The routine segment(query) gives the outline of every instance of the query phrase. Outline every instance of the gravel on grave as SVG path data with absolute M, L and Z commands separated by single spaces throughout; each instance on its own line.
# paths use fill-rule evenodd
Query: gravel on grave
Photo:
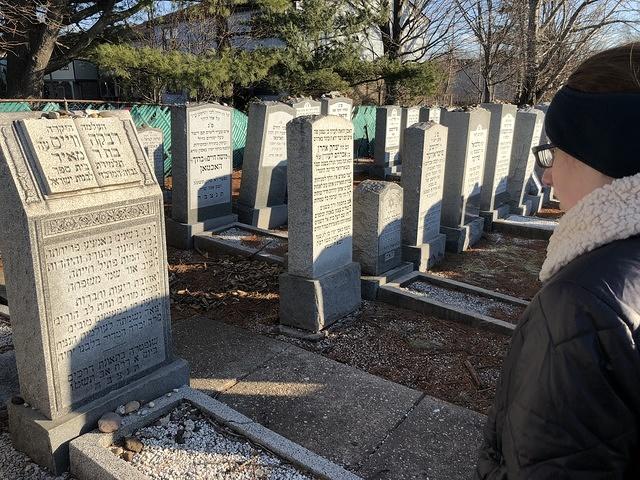
M 223 231 L 215 233 L 215 236 L 221 240 L 233 244 L 247 246 L 260 250 L 264 249 L 270 251 L 287 247 L 287 241 L 274 236 L 261 235 L 251 231 L 235 227 Z
M 12 445 L 9 433 L 4 432 L 0 432 L 0 479 L 5 480 L 74 480 L 67 472 L 61 476 L 54 476 L 34 463 L 24 454 L 14 449 Z
M 307 475 L 265 450 L 255 446 L 245 439 L 234 434 L 206 417 L 195 407 L 185 401 L 170 413 L 152 425 L 139 430 L 134 434 L 144 445 L 141 452 L 134 455 L 131 464 L 144 474 L 155 480 L 177 480 L 181 479 L 200 480 L 245 480 L 311 480 L 313 477 Z M 111 447 L 113 453 L 117 453 L 121 447 Z
M 524 311 L 523 307 L 487 297 L 455 289 L 438 286 L 426 281 L 416 280 L 401 288 L 415 294 L 426 296 L 433 300 L 462 309 L 472 311 L 484 315 L 513 323 L 517 323 L 520 316 Z
M 0 353 L 12 349 L 13 342 L 12 341 L 12 331 L 9 319 L 6 317 L 0 314 Z
M 524 225 L 543 229 L 548 230 L 553 230 L 557 227 L 558 223 L 557 221 L 544 219 L 539 217 L 524 216 L 516 215 L 510 215 L 504 219 L 505 221 L 511 223 Z

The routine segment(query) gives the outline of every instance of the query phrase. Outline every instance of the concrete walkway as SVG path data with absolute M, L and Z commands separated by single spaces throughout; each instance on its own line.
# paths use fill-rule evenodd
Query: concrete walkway
M 383 379 L 281 341 L 251 333 L 245 330 L 200 316 L 174 322 L 173 331 L 177 355 L 187 360 L 191 367 L 191 386 L 211 395 L 263 425 L 368 479 L 409 479 L 454 480 L 471 478 L 485 417 L 472 411 L 437 400 L 420 392 Z

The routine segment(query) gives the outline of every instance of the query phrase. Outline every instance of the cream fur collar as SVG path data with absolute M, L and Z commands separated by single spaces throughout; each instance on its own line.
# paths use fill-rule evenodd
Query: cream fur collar
M 580 201 L 563 216 L 550 239 L 547 251 L 547 256 L 539 276 L 541 281 L 546 281 L 574 259 L 583 254 L 614 241 L 628 238 L 640 234 L 640 174 L 615 180 L 609 185 L 596 189 Z

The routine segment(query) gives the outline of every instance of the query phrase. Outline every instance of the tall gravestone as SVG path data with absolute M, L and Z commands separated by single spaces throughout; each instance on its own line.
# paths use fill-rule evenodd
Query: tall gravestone
M 506 217 L 510 213 L 509 200 L 507 185 L 517 110 L 515 105 L 505 104 L 483 103 L 481 107 L 491 112 L 491 119 L 489 128 L 486 159 L 484 169 L 480 202 L 480 214 L 485 220 L 485 229 L 489 230 L 494 219 Z
M 310 98 L 295 98 L 285 102 L 286 104 L 293 108 L 295 117 L 317 115 L 321 114 L 321 102 Z
M 358 185 L 354 192 L 353 229 L 353 259 L 360 264 L 363 275 L 380 276 L 401 264 L 401 257 L 402 188 L 395 183 L 372 180 L 365 180 Z
M 429 107 L 424 107 L 420 108 L 420 112 L 419 119 L 420 122 L 426 122 L 431 121 L 435 123 L 441 123 L 441 119 L 443 114 L 446 110 L 440 107 L 434 106 Z
M 375 166 L 374 171 L 376 175 L 382 178 L 400 173 L 401 168 L 400 147 L 402 110 L 400 106 L 387 106 L 377 107 L 376 112 L 376 129 L 374 153 Z
M 171 115 L 172 119 L 172 218 L 167 219 L 167 240 L 170 245 L 185 249 L 193 247 L 193 235 L 236 221 L 237 217 L 232 214 L 231 191 L 232 155 L 232 108 L 215 104 L 207 104 L 196 106 L 178 106 L 172 107 Z
M 403 107 L 402 112 L 400 132 L 400 160 L 402 161 L 403 154 L 404 138 L 404 133 L 406 129 L 415 124 L 420 122 L 420 107 Z
M 488 110 L 477 108 L 467 111 L 443 111 L 442 124 L 448 128 L 448 138 L 443 197 L 442 223 L 441 230 L 447 237 L 447 249 L 456 252 L 461 252 L 477 242 L 481 237 L 485 220 L 480 217 L 480 201 L 489 127 L 491 114 Z
M 339 116 L 349 121 L 352 119 L 353 100 L 346 97 L 337 97 L 333 98 L 321 98 L 321 114 L 328 115 Z
M 445 250 L 446 236 L 440 233 L 443 189 L 448 132 L 446 127 L 432 122 L 421 122 L 410 127 L 405 131 L 404 148 L 407 153 L 404 160 L 402 181 L 403 193 L 403 216 L 402 227 L 403 259 L 412 262 L 417 269 L 423 271 L 430 268 L 443 259 Z
M 165 187 L 165 175 L 163 134 L 162 129 L 146 127 L 138 128 L 138 136 L 145 152 L 152 163 L 154 168 L 154 172 L 160 186 L 163 190 Z
M 536 211 L 539 205 L 534 205 L 532 199 L 527 198 L 527 189 L 530 178 L 534 170 L 535 160 L 531 148 L 539 144 L 543 129 L 544 113 L 537 109 L 530 108 L 517 112 L 515 129 L 509 173 L 508 190 L 512 214 L 528 215 Z
M 532 195 L 542 197 L 542 204 L 546 203 L 552 200 L 554 196 L 553 188 L 550 186 L 542 185 L 542 181 L 544 170 L 536 164 L 534 167 L 534 171 L 537 176 L 537 182 L 533 179 L 532 191 Z M 548 144 L 550 141 L 546 133 L 543 121 L 543 127 L 540 140 L 540 144 Z M 533 108 L 540 110 L 546 115 L 550 104 L 546 102 L 537 105 Z M 542 191 L 537 191 L 538 187 L 540 187 Z
M 288 271 L 280 276 L 280 320 L 283 325 L 313 331 L 319 331 L 356 309 L 360 303 L 360 265 L 352 261 L 352 239 L 353 217 L 352 205 L 353 161 L 352 155 L 353 127 L 350 121 L 334 116 L 300 117 L 290 122 L 287 128 L 289 167 L 288 177 L 289 207 Z
M 167 269 L 162 195 L 128 112 L 101 116 L 51 119 L 22 117 L 19 121 L 0 119 L 0 202 L 0 223 L 5 226 L 0 241 L 3 256 L 21 395 L 30 406 L 8 404 L 9 426 L 14 446 L 57 474 L 68 468 L 68 441 L 96 427 L 98 417 L 128 400 L 157 397 L 188 382 L 188 366 L 172 356 Z
M 288 212 L 286 200 L 287 192 L 287 136 L 286 125 L 296 116 L 293 107 L 277 102 L 258 102 L 250 104 L 246 143 L 243 164 L 238 210 L 240 222 L 262 228 L 273 228 L 286 224 Z

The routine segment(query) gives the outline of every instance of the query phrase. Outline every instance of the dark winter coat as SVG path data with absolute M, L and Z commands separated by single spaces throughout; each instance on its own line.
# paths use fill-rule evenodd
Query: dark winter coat
M 489 415 L 474 479 L 506 479 L 640 479 L 640 350 L 640 236 L 636 235 L 630 238 L 612 241 L 573 258 L 550 278 L 532 301 L 514 333 L 509 354 L 506 358 L 494 405 Z M 633 223 L 640 212 L 635 212 L 626 218 Z

